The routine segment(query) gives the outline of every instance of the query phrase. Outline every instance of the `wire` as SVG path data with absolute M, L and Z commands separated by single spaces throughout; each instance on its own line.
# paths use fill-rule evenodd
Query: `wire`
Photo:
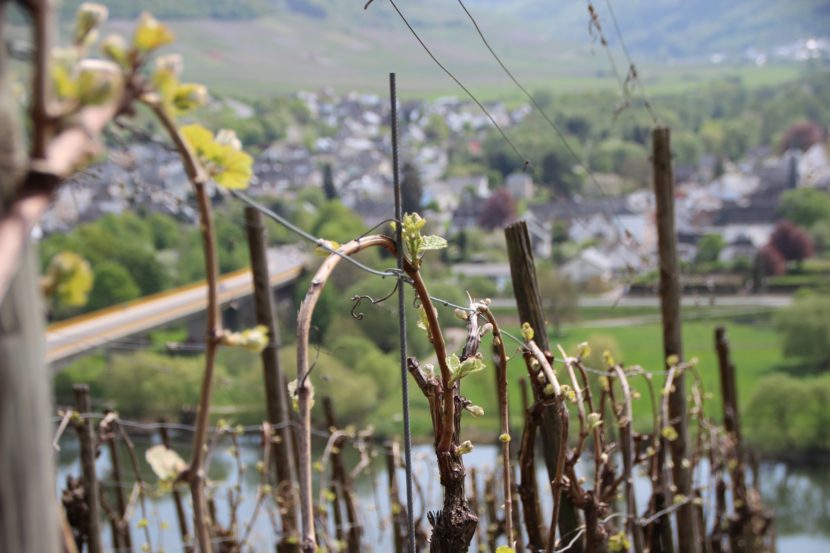
M 411 286 L 414 282 L 401 270 L 391 268 L 384 271 L 379 271 L 371 268 L 347 255 L 342 254 L 328 245 L 328 241 L 314 236 L 304 231 L 284 218 L 240 191 L 235 190 L 231 191 L 233 196 L 260 211 L 265 215 L 301 237 L 329 252 L 338 256 L 368 273 L 386 278 L 391 276 L 399 278 Z M 475 311 L 471 307 L 459 305 L 444 299 L 434 296 L 430 296 L 431 300 L 444 307 L 463 310 L 469 312 Z
M 605 3 L 611 16 L 612 22 L 619 40 L 623 52 L 629 64 L 629 73 L 628 75 L 631 80 L 636 82 L 643 98 L 645 107 L 652 119 L 652 121 L 655 126 L 659 124 L 659 118 L 656 113 L 651 102 L 648 97 L 636 66 L 633 61 L 624 39 L 614 10 L 612 6 L 611 0 L 605 0 Z
M 295 225 L 280 215 L 263 205 L 257 202 L 245 194 L 237 190 L 230 190 L 231 194 L 238 199 L 261 212 L 279 223 L 290 231 L 311 242 L 322 249 L 332 254 L 337 255 L 352 264 L 369 273 L 382 277 L 399 276 L 398 269 L 388 269 L 384 271 L 379 271 L 369 267 L 362 263 L 338 251 L 330 246 L 329 241 L 314 236 Z
M 394 0 L 388 0 L 415 38 L 433 61 L 473 100 L 494 126 L 516 154 L 519 158 L 523 160 L 526 168 L 531 166 L 529 160 L 523 155 L 490 113 L 474 94 L 443 64 L 437 58 L 418 34 L 398 7 Z
M 587 176 L 603 197 L 607 199 L 611 197 L 584 161 L 580 158 L 575 149 L 568 140 L 565 134 L 548 114 L 543 107 L 519 80 L 495 51 L 486 37 L 480 25 L 462 0 L 457 1 L 473 25 L 484 45 L 506 74 L 536 108 L 545 121 L 553 130 L 562 142 L 566 149 L 577 165 Z M 627 237 L 631 234 L 617 215 L 607 209 L 603 209 L 605 217 L 610 221 L 615 218 Z M 622 81 L 613 58 L 610 59 L 621 84 Z M 589 231 L 587 225 L 580 220 L 575 220 Z M 607 41 L 603 39 L 603 43 L 607 45 Z M 631 244 L 624 244 L 630 248 Z

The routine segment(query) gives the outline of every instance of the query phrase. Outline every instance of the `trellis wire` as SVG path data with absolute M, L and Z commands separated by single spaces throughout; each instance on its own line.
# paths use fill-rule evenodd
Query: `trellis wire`
M 345 255 L 330 247 L 327 240 L 316 237 L 293 224 L 285 218 L 255 200 L 246 194 L 234 189 L 232 195 L 283 226 L 290 231 L 327 251 L 340 257 L 345 261 L 368 273 L 384 278 L 393 276 L 411 285 L 414 283 L 403 271 L 396 268 L 392 268 L 381 271 L 371 268 L 349 256 Z M 445 307 L 471 312 L 475 311 L 471 307 L 456 304 L 447 300 L 434 296 L 429 296 L 433 301 Z
M 402 193 L 399 172 L 398 137 L 396 73 L 389 73 L 391 110 L 390 114 L 391 122 L 391 134 L 393 165 L 394 201 L 395 218 L 398 222 L 395 227 L 397 247 L 397 269 L 399 273 L 399 280 L 397 288 L 398 297 L 399 341 L 400 354 L 404 452 L 405 456 L 405 473 L 407 512 L 407 530 L 408 549 L 410 553 L 416 553 L 415 533 L 412 471 L 410 410 L 407 362 L 407 331 L 405 307 L 405 289 L 401 284 L 403 274 L 404 248 L 402 236 L 403 219 L 402 206 Z

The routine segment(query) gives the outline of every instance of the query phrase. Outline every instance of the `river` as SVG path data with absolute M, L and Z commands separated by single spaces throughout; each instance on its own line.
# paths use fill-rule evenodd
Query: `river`
M 821 467 L 795 467 L 780 463 L 761 463 L 759 478 L 762 496 L 768 507 L 775 511 L 779 553 L 825 553 L 830 550 L 830 473 Z M 379 520 L 387 518 L 389 513 L 388 482 L 384 464 L 375 458 L 370 470 L 359 476 L 356 486 L 360 502 L 359 509 L 365 529 L 364 543 L 375 551 L 392 551 L 390 532 L 379 524 Z M 182 551 L 172 497 L 169 493 L 147 501 L 147 520 L 153 551 L 175 552 Z M 216 494 L 219 520 L 226 524 L 229 512 L 225 489 L 236 485 L 237 467 L 228 443 L 222 443 L 211 457 L 209 479 L 219 483 Z M 240 458 L 247 468 L 240 481 L 243 496 L 239 509 L 239 519 L 243 528 L 250 519 L 255 507 L 259 478 L 255 466 L 260 457 L 260 450 L 254 441 L 245 440 L 239 448 Z M 429 507 L 436 508 L 440 505 L 440 488 L 431 447 L 418 445 L 413 452 L 414 470 Z M 75 438 L 68 432 L 61 441 L 61 449 L 57 457 L 58 464 L 57 483 L 59 488 L 64 486 L 67 475 L 78 475 L 80 471 L 78 459 L 79 451 Z M 275 531 L 267 510 L 261 508 L 250 533 L 251 551 L 274 552 Z M 477 446 L 473 452 L 464 457 L 467 468 L 477 468 L 480 475 L 492 469 L 499 454 L 496 446 Z M 113 487 L 108 453 L 103 449 L 96 465 L 99 478 L 105 488 Z M 152 444 L 148 439 L 136 438 L 136 450 L 141 463 L 142 477 L 154 484 L 155 478 L 144 460 L 144 451 Z M 138 527 L 143 516 L 138 505 L 131 520 L 134 549 L 139 552 L 144 541 L 144 530 Z M 645 478 L 638 477 L 634 485 L 638 503 L 642 508 L 648 496 L 649 486 Z M 106 551 L 112 551 L 109 524 L 102 524 Z M 126 451 L 122 451 L 121 462 L 124 474 L 131 474 Z M 188 444 L 178 443 L 173 447 L 187 459 Z M 414 512 L 417 516 L 422 511 L 417 493 Z M 539 482 L 545 482 L 545 477 L 540 471 Z M 356 459 L 350 459 L 349 467 L 354 466 Z M 403 482 L 402 469 L 398 481 Z M 549 501 L 543 508 L 550 509 Z

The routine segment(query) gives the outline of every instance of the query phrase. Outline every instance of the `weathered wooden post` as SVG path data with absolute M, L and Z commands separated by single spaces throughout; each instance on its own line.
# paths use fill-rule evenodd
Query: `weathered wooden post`
M 73 387 L 76 403 L 76 409 L 80 418 L 76 424 L 76 429 L 81 446 L 80 457 L 84 486 L 84 496 L 87 504 L 88 512 L 87 526 L 88 530 L 88 553 L 103 553 L 103 547 L 101 539 L 98 503 L 99 488 L 95 468 L 95 448 L 93 426 L 93 421 L 87 416 L 91 411 L 91 404 L 89 388 L 86 384 L 77 384 Z
M 261 354 L 263 366 L 268 420 L 276 431 L 272 439 L 272 451 L 271 456 L 277 479 L 277 490 L 283 504 L 280 510 L 283 524 L 283 537 L 278 547 L 279 553 L 289 553 L 299 551 L 295 538 L 298 534 L 297 527 L 296 498 L 293 473 L 294 461 L 290 446 L 292 439 L 289 423 L 288 401 L 286 380 L 279 363 L 279 332 L 275 315 L 268 266 L 265 231 L 260 212 L 252 207 L 245 207 L 246 226 L 252 274 L 254 283 L 254 303 L 257 324 L 266 326 L 269 334 L 269 343 Z
M 345 469 L 342 457 L 341 450 L 346 441 L 345 436 L 334 443 L 335 449 L 331 455 L 333 482 L 337 497 L 335 501 L 343 501 L 345 505 L 348 524 L 348 529 L 346 542 L 349 553 L 360 553 L 360 540 L 361 530 L 355 497 L 350 476 Z M 327 425 L 331 431 L 337 428 L 333 404 L 330 397 L 323 397 L 323 404 Z
M 391 514 L 391 525 L 394 541 L 395 553 L 402 553 L 404 552 L 405 535 L 407 526 L 406 519 L 405 508 L 400 502 L 397 475 L 397 468 L 399 464 L 399 447 L 397 441 L 392 441 L 385 444 Z
M 124 488 L 122 484 L 122 477 L 116 437 L 118 429 L 118 421 L 113 421 L 109 424 L 113 435 L 108 441 L 108 446 L 113 477 L 115 482 L 116 510 L 118 517 L 118 522 L 113 524 L 113 542 L 116 549 L 125 549 L 125 551 L 132 551 L 132 543 L 129 525 L 124 519 L 124 515 L 126 511 L 127 505 Z M 104 410 L 105 415 L 109 414 L 111 410 Z
M 674 205 L 674 182 L 669 128 L 657 127 L 652 131 L 653 152 L 652 156 L 658 242 L 658 257 L 660 281 L 659 288 L 662 319 L 664 358 L 668 367 L 668 357 L 675 356 L 682 361 L 681 294 L 677 253 Z M 671 442 L 672 470 L 676 493 L 691 497 L 691 475 L 686 458 L 688 445 L 688 426 L 685 385 L 685 378 L 682 372 L 675 376 L 674 385 L 669 397 L 669 423 L 677 432 L 677 438 Z M 677 514 L 679 553 L 698 553 L 700 549 L 694 506 L 689 503 L 679 509 Z
M 724 327 L 717 327 L 715 331 L 715 345 L 718 358 L 723 405 L 724 426 L 727 432 L 733 436 L 738 460 L 742 462 L 741 441 L 735 372 L 735 366 L 731 362 L 726 330 Z
M 538 285 L 532 248 L 526 222 L 520 221 L 506 227 L 505 234 L 515 298 L 521 323 L 528 322 L 534 330 L 536 343 L 544 351 L 550 351 L 550 346 L 547 334 L 543 304 Z M 556 460 L 560 446 L 560 418 L 556 415 L 556 406 L 552 405 L 542 410 L 542 423 L 539 428 L 542 440 L 543 456 L 551 483 L 557 478 Z M 561 499 L 561 507 L 558 525 L 561 536 L 573 536 L 579 531 L 580 523 L 579 513 L 568 497 L 563 495 Z M 581 553 L 583 549 L 582 540 L 577 540 L 571 548 L 574 553 Z

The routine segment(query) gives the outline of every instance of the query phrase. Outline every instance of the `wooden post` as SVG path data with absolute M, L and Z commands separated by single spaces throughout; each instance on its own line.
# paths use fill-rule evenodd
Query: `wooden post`
M 254 286 L 254 303 L 257 324 L 266 326 L 269 334 L 269 345 L 261 352 L 263 366 L 268 422 L 277 429 L 272 441 L 272 451 L 271 455 L 277 479 L 277 490 L 284 504 L 280 509 L 283 527 L 283 537 L 278 548 L 279 553 L 289 553 L 299 551 L 297 541 L 298 532 L 296 507 L 298 503 L 295 492 L 293 468 L 294 462 L 290 446 L 293 442 L 288 409 L 287 384 L 279 363 L 279 331 L 274 313 L 273 299 L 268 268 L 266 237 L 261 215 L 258 210 L 252 207 L 245 207 L 245 214 L 247 234 Z
M 739 461 L 743 461 L 740 449 L 741 439 L 736 385 L 735 380 L 735 368 L 731 361 L 726 331 L 725 327 L 717 327 L 715 331 L 715 345 L 719 363 L 721 390 L 722 390 L 724 425 L 726 431 L 734 436 L 735 443 Z
M 117 439 L 118 421 L 112 421 L 111 426 L 113 437 L 108 442 L 113 478 L 115 482 L 116 512 L 118 516 L 118 520 L 113 537 L 115 543 L 120 547 L 126 548 L 128 551 L 132 551 L 132 544 L 130 530 L 128 522 L 124 520 L 124 515 L 126 511 L 127 505 L 124 488 L 122 484 L 122 477 L 117 445 Z M 108 414 L 111 410 L 105 410 L 103 413 Z
M 671 157 L 670 132 L 668 128 L 658 127 L 652 131 L 653 153 L 652 160 L 655 197 L 660 282 L 659 286 L 663 333 L 664 359 L 675 356 L 682 361 L 681 294 L 677 254 L 674 206 L 674 182 Z M 691 493 L 691 475 L 686 460 L 688 444 L 688 425 L 684 374 L 675 375 L 673 390 L 669 397 L 669 423 L 677 432 L 678 438 L 671 442 L 672 468 L 673 478 L 677 493 L 689 497 Z M 699 553 L 700 545 L 695 518 L 694 506 L 690 503 L 679 509 L 677 515 L 679 553 Z
M 398 489 L 397 472 L 397 467 L 399 463 L 399 449 L 397 441 L 392 441 L 385 444 L 391 514 L 391 527 L 394 540 L 395 553 L 403 553 L 404 549 L 404 535 L 406 526 L 405 517 L 402 517 L 405 508 L 400 502 Z
M 60 521 L 57 508 L 54 457 L 51 442 L 54 429 L 51 420 L 54 412 L 50 393 L 51 379 L 44 358 L 44 343 L 43 313 L 36 269 L 34 248 L 29 247 L 5 297 L 0 297 L 0 551 L 58 553 L 61 549 Z
M 88 553 L 103 553 L 99 520 L 98 497 L 99 490 L 95 468 L 95 449 L 93 423 L 90 418 L 82 418 L 75 424 L 81 446 L 80 458 L 84 484 L 84 494 L 88 510 L 87 526 L 88 530 Z M 81 417 L 91 412 L 91 404 L 89 388 L 86 384 L 77 384 L 73 387 L 76 403 L 76 409 Z
M 194 549 L 192 542 L 192 538 L 189 533 L 187 519 L 182 498 L 180 493 L 174 485 L 172 492 L 172 496 L 174 501 L 179 529 L 185 553 L 193 553 Z M 159 433 L 163 444 L 166 448 L 171 449 L 169 434 L 165 425 L 166 421 L 164 419 L 160 420 Z
M 496 503 L 495 471 L 489 473 L 485 476 L 484 485 L 484 510 L 490 523 L 487 526 L 487 538 L 488 546 L 490 551 L 496 551 L 496 541 L 503 532 L 504 526 L 504 521 L 499 519 Z
M 730 550 L 734 553 L 747 553 L 753 551 L 763 543 L 763 536 L 753 534 L 752 522 L 753 514 L 751 510 L 747 491 L 745 475 L 746 466 L 742 449 L 735 377 L 735 368 L 731 361 L 725 327 L 717 327 L 715 331 L 715 343 L 719 364 L 725 429 L 733 441 L 733 451 L 726 451 L 727 458 L 731 461 L 727 464 L 733 484 L 733 499 L 737 516 L 730 519 L 728 529 L 730 541 Z
M 469 499 L 470 505 L 473 511 L 479 518 L 479 522 L 476 528 L 476 537 L 478 550 L 482 551 L 486 549 L 485 544 L 484 532 L 485 528 L 485 515 L 481 508 L 481 503 L 479 499 L 478 477 L 477 468 L 471 467 L 469 473 L 470 480 L 469 484 L 470 494 Z
M 519 451 L 519 465 L 520 481 L 518 485 L 518 490 L 522 503 L 522 510 L 527 534 L 528 548 L 534 551 L 545 550 L 547 530 L 543 521 L 541 505 L 539 499 L 536 477 L 534 447 L 538 425 L 539 414 L 530 409 L 528 394 L 528 387 L 526 378 L 520 378 L 519 383 L 522 401 L 522 411 L 524 415 L 524 422 Z
M 550 347 L 548 339 L 542 300 L 538 285 L 534 259 L 526 221 L 520 221 L 506 227 L 505 233 L 514 292 L 521 324 L 527 321 L 534 330 L 536 343 L 544 351 L 549 351 Z M 550 481 L 556 480 L 557 474 L 556 460 L 560 446 L 560 419 L 557 415 L 557 407 L 553 405 L 544 408 L 542 414 L 542 423 L 539 428 L 542 441 L 543 454 Z M 558 525 L 561 536 L 573 536 L 579 531 L 580 523 L 579 513 L 569 498 L 563 495 L 561 499 L 561 507 Z M 571 548 L 572 553 L 583 553 L 583 540 L 577 540 Z M 534 386 L 534 395 L 537 390 Z
M 347 534 L 347 546 L 349 553 L 360 553 L 360 541 L 361 529 L 357 512 L 357 507 L 350 477 L 344 467 L 341 450 L 347 439 L 341 438 L 336 444 L 331 457 L 333 473 L 333 482 L 337 495 L 336 501 L 343 500 L 346 508 L 346 513 L 349 527 Z M 330 397 L 323 397 L 323 404 L 328 428 L 332 431 L 337 428 L 332 401 Z

